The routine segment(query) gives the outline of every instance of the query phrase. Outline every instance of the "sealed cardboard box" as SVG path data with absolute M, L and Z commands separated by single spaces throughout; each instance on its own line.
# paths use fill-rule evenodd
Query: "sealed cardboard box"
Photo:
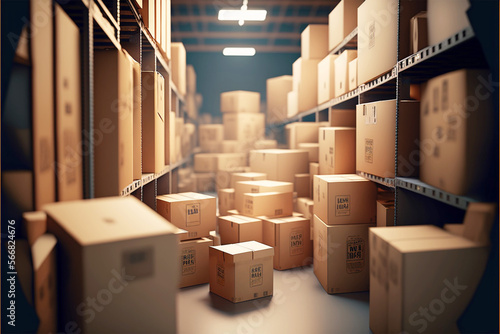
M 22 225 L 21 229 L 22 233 L 22 238 L 27 239 L 29 246 L 32 246 L 39 237 L 46 233 L 47 229 L 47 217 L 44 211 L 33 211 L 31 212 L 24 212 L 22 215 Z
M 111 49 L 113 50 L 95 50 L 94 55 L 95 82 L 94 105 L 94 132 L 102 135 L 100 143 L 94 147 L 94 157 L 95 197 L 116 196 L 121 194 L 122 190 L 131 184 L 133 180 L 133 157 L 134 150 L 133 125 L 134 111 L 133 78 L 132 65 L 127 54 L 121 50 Z M 98 128 L 105 122 L 109 122 L 110 131 L 102 131 Z
M 141 150 L 142 142 L 142 126 L 141 122 L 142 114 L 142 103 L 141 80 L 141 67 L 139 63 L 135 61 L 132 57 L 129 57 L 132 66 L 133 84 L 133 153 L 133 179 L 137 180 L 141 179 L 142 175 L 142 155 Z
M 318 131 L 319 127 L 326 125 L 326 122 L 293 122 L 285 126 L 287 138 L 287 142 L 290 149 L 297 149 L 300 143 L 318 143 Z
M 396 100 L 387 100 L 357 105 L 356 144 L 356 170 L 361 171 L 381 177 L 393 178 L 395 174 L 395 146 Z M 398 176 L 414 176 L 418 174 L 419 150 L 417 145 L 419 136 L 419 101 L 400 101 L 399 105 L 398 128 Z
M 243 91 L 232 91 L 221 93 L 220 98 L 221 113 L 260 113 L 260 93 L 256 92 L 247 91 Z
M 265 134 L 265 114 L 261 113 L 224 113 L 223 117 L 224 131 L 224 140 L 236 140 L 250 145 L 257 140 L 262 138 Z
M 200 124 L 198 127 L 198 134 L 199 142 L 201 149 L 205 152 L 216 153 L 221 151 L 221 146 L 224 139 L 224 128 L 222 124 Z
M 214 192 L 215 190 L 215 173 L 194 173 L 192 176 L 196 189 L 197 192 Z
M 235 208 L 235 190 L 232 188 L 226 188 L 224 189 L 220 189 L 217 191 L 218 195 L 218 207 L 219 211 L 218 214 L 220 216 L 224 216 L 228 215 L 228 210 L 236 209 Z
M 356 170 L 356 158 L 355 154 L 356 142 L 356 128 L 340 127 L 324 127 L 319 129 L 319 174 L 325 175 L 328 174 L 353 174 Z
M 314 227 L 312 216 L 313 218 L 314 201 L 310 198 L 297 198 L 295 210 L 306 218 L 310 220 L 310 239 L 313 240 L 313 225 Z
M 309 163 L 309 167 L 310 183 L 311 194 L 313 194 L 313 186 L 314 176 L 316 175 L 320 175 L 319 168 L 319 163 Z
M 314 215 L 313 241 L 314 249 L 314 272 L 320 283 L 327 293 L 331 294 L 352 292 L 367 291 L 369 288 L 369 264 L 368 229 L 375 224 L 330 225 L 325 224 L 318 216 Z
M 415 53 L 424 48 L 428 46 L 428 35 L 427 12 L 423 11 L 411 18 L 410 25 L 410 52 L 411 54 Z
M 207 237 L 213 241 L 213 246 L 219 246 L 221 245 L 221 241 L 220 236 L 216 231 L 210 231 L 210 235 Z
M 357 50 L 345 50 L 336 58 L 334 62 L 335 70 L 334 76 L 335 92 L 335 97 L 341 96 L 349 91 L 349 63 L 357 57 Z
M 356 127 L 356 109 L 339 109 L 331 108 L 329 114 L 329 127 Z
M 244 199 L 243 195 L 246 193 L 255 193 L 272 192 L 293 193 L 293 183 L 289 182 L 283 182 L 268 180 L 257 180 L 255 181 L 239 181 L 235 183 L 235 209 L 241 212 L 243 211 L 244 203 Z
M 287 75 L 277 77 L 268 79 L 267 78 L 266 85 L 267 115 L 266 120 L 267 124 L 278 123 L 283 121 L 288 118 L 287 109 L 287 97 L 289 92 L 292 91 L 293 83 L 292 76 Z
M 179 286 L 180 288 L 202 284 L 209 282 L 209 247 L 213 245 L 213 240 L 204 237 L 198 239 L 179 241 L 178 248 L 180 271 L 180 279 Z
M 377 191 L 375 183 L 355 174 L 344 174 L 340 175 L 316 175 L 314 178 L 314 214 L 327 225 L 356 224 L 365 224 L 376 223 L 376 201 Z
M 377 227 L 394 226 L 394 200 L 389 200 L 385 201 L 377 200 Z
M 228 216 L 224 216 L 218 217 L 218 229 L 221 239 L 221 244 L 230 244 L 248 241 L 252 241 L 262 242 L 262 220 L 258 218 L 249 217 L 238 215 L 232 215 Z
M 355 59 L 350 61 L 348 67 L 348 79 L 349 77 L 348 91 L 351 91 L 356 89 L 357 87 L 357 58 Z
M 323 59 L 327 55 L 328 51 L 328 25 L 324 24 L 309 24 L 304 30 L 301 34 L 301 57 L 306 60 L 311 59 Z
M 186 52 L 185 48 L 183 44 L 179 42 L 171 43 L 171 56 L 172 54 L 171 63 L 172 81 L 177 88 L 180 94 L 183 96 L 186 94 Z
M 470 0 L 464 0 L 454 1 L 451 7 L 449 0 L 438 0 L 436 1 L 428 1 L 427 6 L 428 28 L 428 37 L 429 45 L 437 44 L 441 42 L 462 30 L 470 26 L 470 24 L 467 13 L 470 6 Z
M 161 195 L 156 197 L 156 204 L 157 212 L 178 228 L 188 231 L 187 235 L 181 235 L 181 240 L 198 238 L 208 236 L 211 230 L 215 230 L 216 224 L 216 201 L 215 197 L 197 193 L 178 193 L 180 194 Z
M 309 162 L 318 162 L 319 160 L 319 143 L 299 143 L 298 145 L 298 149 L 307 151 L 309 156 Z
M 245 181 L 249 181 L 266 180 L 267 178 L 267 174 L 263 173 L 249 172 L 246 172 L 242 173 L 231 173 L 231 181 L 230 186 L 231 188 L 235 188 L 236 182 Z
M 488 167 L 494 163 L 491 159 L 492 125 L 493 106 L 490 97 L 486 94 L 479 98 L 478 91 L 488 91 L 488 72 L 464 69 L 448 73 L 431 79 L 423 86 L 420 113 L 421 126 L 420 135 L 420 179 L 433 186 L 457 195 L 476 194 L 481 194 L 487 181 Z
M 310 175 L 306 173 L 302 173 L 304 174 L 296 174 L 294 178 L 294 192 L 298 193 L 297 194 L 297 197 L 310 197 L 311 193 L 310 192 Z
M 334 61 L 340 56 L 336 55 L 327 55 L 323 60 L 318 63 L 318 105 L 328 101 L 335 97 L 335 70 Z
M 253 217 L 265 216 L 270 218 L 291 216 L 293 212 L 293 194 L 289 192 L 285 193 L 271 192 L 266 192 L 262 193 L 244 193 L 243 196 L 244 206 L 241 214 Z
M 236 303 L 273 295 L 273 257 L 274 251 L 272 247 L 253 241 L 243 243 L 209 247 L 209 251 L 210 257 L 209 261 L 210 267 L 210 292 L 214 293 L 234 303 Z
M 64 325 L 71 321 L 83 332 L 176 332 L 176 292 L 179 280 L 176 233 L 178 229 L 133 196 L 124 198 L 116 197 L 49 204 L 44 207 L 48 217 L 48 230 L 57 237 L 60 249 L 58 263 L 62 268 L 66 268 L 64 275 L 60 276 L 58 287 L 60 297 L 59 322 Z M 106 312 L 99 312 L 88 304 L 82 303 L 87 298 L 92 298 L 100 309 L 105 307 Z M 115 303 L 108 303 L 112 297 Z
M 324 56 L 318 59 L 312 59 L 300 58 L 295 61 L 292 68 L 293 76 L 293 90 L 297 95 L 297 109 L 299 113 L 313 108 L 317 106 L 318 82 L 318 64 Z
M 171 52 L 171 0 L 161 1 L 161 45 L 166 54 L 167 59 L 170 60 L 172 59 Z
M 288 92 L 287 97 L 287 115 L 288 117 L 292 117 L 298 114 L 298 95 L 297 91 L 293 91 Z
M 195 192 L 197 191 L 196 184 L 193 180 L 194 179 L 185 179 L 187 180 L 179 181 L 178 184 L 177 191 L 181 193 L 186 192 Z
M 307 173 L 308 171 L 308 165 L 309 163 L 308 152 L 298 150 L 271 149 L 267 150 L 252 150 L 249 157 L 250 163 L 250 167 L 253 172 L 258 172 L 267 173 L 268 179 L 277 181 L 294 182 L 294 174 Z
M 308 265 L 312 263 L 312 244 L 310 236 L 310 218 L 290 216 L 289 217 L 266 219 L 262 221 L 263 243 L 274 248 L 274 258 L 273 265 L 274 269 L 281 270 L 304 266 Z
M 362 4 L 363 0 L 341 0 L 330 13 L 328 17 L 328 41 L 329 51 L 333 50 L 336 47 L 358 26 L 357 21 L 357 8 Z

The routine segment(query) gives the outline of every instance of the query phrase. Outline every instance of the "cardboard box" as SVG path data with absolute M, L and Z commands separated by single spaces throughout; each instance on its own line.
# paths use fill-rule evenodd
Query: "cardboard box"
M 33 211 L 31 212 L 24 212 L 22 215 L 22 224 L 21 229 L 23 238 L 27 239 L 29 245 L 31 248 L 38 238 L 46 233 L 47 229 L 47 218 L 46 214 L 42 211 Z
M 261 149 L 276 149 L 278 148 L 278 144 L 277 140 L 273 139 L 262 139 L 260 140 L 259 140 L 254 143 L 254 148 L 258 150 Z
M 205 238 L 181 241 L 178 244 L 178 248 L 180 272 L 180 279 L 179 286 L 180 288 L 202 284 L 209 282 L 209 247 L 214 245 L 213 239 Z
M 155 1 L 155 39 L 157 43 L 160 47 L 161 49 L 162 43 L 162 37 L 163 33 L 162 28 L 162 1 L 156 0 Z
M 308 152 L 297 150 L 284 150 L 276 149 L 270 150 L 252 150 L 249 157 L 251 170 L 254 172 L 262 172 L 268 174 L 268 179 L 272 180 L 290 182 L 294 182 L 294 174 L 307 173 L 308 171 Z
M 396 100 L 387 100 L 357 105 L 356 148 L 356 170 L 361 171 L 381 177 L 393 178 L 395 174 L 395 138 Z M 419 101 L 401 101 L 399 105 L 398 130 L 398 176 L 414 176 L 418 175 L 419 151 L 417 144 L 419 136 Z
M 155 0 L 143 0 L 142 6 L 140 11 L 139 9 L 139 11 L 141 15 L 145 26 L 149 31 L 152 37 L 154 38 L 155 36 L 155 31 L 156 27 L 155 22 L 156 17 L 155 16 Z
M 157 212 L 178 228 L 188 231 L 187 235 L 181 235 L 181 240 L 198 238 L 208 236 L 211 230 L 215 230 L 216 224 L 216 201 L 215 197 L 196 193 L 178 193 L 180 194 L 161 195 L 156 197 L 156 204 Z
M 141 67 L 139 63 L 135 61 L 132 57 L 128 57 L 132 65 L 133 85 L 133 135 L 132 133 L 133 141 L 133 179 L 137 180 L 141 179 L 142 175 L 142 152 L 141 154 L 142 146 L 142 126 L 141 122 L 142 116 L 142 106 L 141 71 Z
M 80 31 L 76 25 L 60 6 L 55 6 L 55 59 L 56 115 L 56 152 L 57 168 L 56 172 L 57 186 L 57 201 L 77 200 L 83 198 L 82 143 L 81 79 L 80 52 Z M 103 132 L 109 129 L 109 124 L 102 124 L 100 130 Z
M 312 199 L 303 197 L 301 198 L 297 198 L 295 210 L 306 218 L 310 220 L 310 240 L 313 240 L 313 216 L 314 202 Z
M 196 72 L 193 65 L 187 65 L 186 68 L 186 81 L 187 93 L 196 93 L 196 87 L 197 79 Z
M 221 146 L 224 139 L 224 128 L 222 124 L 200 124 L 198 127 L 198 135 L 200 146 L 203 151 L 212 153 L 216 153 L 221 151 Z
M 318 129 L 322 126 L 326 125 L 326 122 L 294 122 L 286 125 L 285 127 L 287 138 L 287 142 L 290 149 L 297 149 L 300 143 L 318 143 Z
M 182 97 L 186 94 L 186 52 L 185 48 L 183 44 L 179 42 L 171 43 L 171 78 Z
M 410 25 L 410 54 L 416 53 L 420 50 L 428 46 L 428 35 L 427 12 L 423 11 L 411 18 Z
M 235 303 L 273 295 L 273 257 L 274 251 L 272 247 L 253 241 L 243 243 L 210 247 L 210 292 L 214 293 L 234 303 Z
M 167 112 L 168 108 L 169 108 L 168 104 L 168 100 L 165 100 L 165 110 L 164 135 L 165 137 L 164 148 L 165 164 L 167 165 L 175 163 L 177 160 L 175 142 L 176 144 L 176 116 L 174 111 Z M 165 94 L 169 94 L 167 91 Z
M 301 57 L 306 60 L 311 59 L 323 59 L 328 53 L 328 25 L 324 24 L 309 24 L 304 30 L 301 34 Z
M 59 323 L 66 324 L 70 321 L 83 332 L 176 332 L 176 293 L 179 279 L 176 228 L 134 197 L 130 196 L 125 198 L 117 197 L 49 204 L 44 207 L 48 217 L 48 230 L 55 235 L 59 243 L 58 264 L 65 269 L 65 275 L 59 276 L 58 291 L 60 296 Z M 105 312 L 98 312 L 88 304 L 81 304 L 87 298 L 93 298 L 98 308 L 105 308 Z M 112 299 L 115 303 L 106 303 Z
M 356 170 L 355 162 L 356 134 L 356 128 L 340 127 L 324 127 L 319 129 L 319 174 L 325 175 L 328 174 L 353 174 Z
M 349 78 L 348 91 L 351 91 L 356 89 L 358 85 L 357 82 L 357 58 L 355 59 L 350 61 L 348 67 L 348 76 Z
M 447 0 L 438 0 L 436 1 L 428 1 L 427 5 L 428 35 L 428 39 L 429 45 L 434 45 L 441 42 L 462 30 L 470 26 L 470 24 L 467 13 L 470 6 L 470 0 L 464 0 L 454 1 L 452 7 Z
M 328 101 L 335 97 L 335 82 L 334 84 L 335 76 L 335 69 L 334 62 L 340 55 L 327 55 L 323 60 L 318 63 L 318 98 L 317 103 L 319 105 Z
M 284 217 L 292 215 L 293 211 L 293 194 L 290 192 L 286 193 L 272 192 L 266 192 L 264 193 L 244 193 L 243 196 L 244 206 L 241 212 L 244 215 L 254 217 L 266 216 L 270 218 L 279 217 Z
M 250 167 L 235 167 L 225 170 L 218 170 L 216 174 L 216 185 L 217 189 L 231 188 L 231 174 L 237 172 L 248 172 L 250 171 Z
M 318 86 L 318 64 L 323 58 L 316 59 L 306 59 L 301 57 L 294 62 L 292 70 L 293 74 L 293 91 L 297 93 L 297 107 L 298 113 L 309 110 L 317 106 Z
M 289 75 L 279 76 L 280 77 L 271 78 L 266 80 L 266 92 L 267 112 L 267 116 L 266 118 L 267 124 L 278 123 L 283 121 L 288 118 L 287 107 L 288 92 L 292 91 L 293 85 L 293 81 L 292 76 Z
M 94 145 L 94 157 L 95 197 L 119 196 L 123 190 L 132 183 L 133 179 L 134 138 L 133 137 L 134 101 L 132 65 L 128 55 L 123 51 L 113 49 L 111 50 L 95 50 L 94 55 L 95 82 L 94 105 L 94 133 L 101 133 L 101 140 L 99 144 Z M 98 128 L 105 122 L 109 123 L 110 131 L 103 132 Z
M 313 239 L 314 253 L 314 273 L 327 293 L 331 294 L 352 292 L 367 291 L 369 288 L 369 266 L 368 229 L 375 224 L 328 225 L 324 223 L 318 216 L 314 215 L 313 229 L 314 235 Z
M 244 193 L 255 193 L 274 192 L 289 193 L 293 192 L 293 183 L 289 182 L 284 182 L 265 180 L 259 180 L 255 181 L 240 181 L 236 182 L 234 186 L 235 192 L 235 209 L 243 213 L 244 203 Z
M 491 153 L 493 138 L 493 110 L 491 98 L 486 94 L 481 98 L 477 95 L 479 91 L 486 92 L 489 86 L 484 86 L 488 79 L 488 73 L 484 71 L 466 70 L 458 70 L 431 79 L 423 86 L 420 113 L 421 126 L 420 133 L 420 179 L 424 182 L 448 192 L 458 195 L 468 195 L 481 194 L 487 182 L 489 166 L 493 164 Z
M 329 127 L 356 127 L 356 109 L 339 109 L 331 108 L 329 112 Z
M 345 174 L 341 175 L 316 175 L 314 178 L 314 212 L 326 225 L 361 224 L 367 224 L 376 223 L 376 201 L 377 191 L 375 183 L 355 174 Z
M 235 188 L 236 182 L 245 181 L 249 181 L 266 180 L 267 178 L 267 174 L 263 173 L 249 172 L 246 172 L 242 173 L 231 173 L 231 179 L 230 186 L 231 188 Z
M 246 91 L 238 90 L 240 91 L 232 91 L 221 93 L 220 97 L 221 113 L 260 113 L 260 93 L 256 92 Z
M 194 184 L 195 183 L 197 193 L 198 192 L 214 192 L 215 190 L 215 174 L 213 173 L 195 173 L 192 175 L 193 179 Z
M 349 91 L 349 63 L 355 59 L 357 59 L 357 50 L 345 50 L 336 58 L 334 62 L 335 70 L 334 82 L 335 86 L 335 98 L 345 94 Z
M 227 188 L 223 189 L 218 189 L 217 193 L 218 195 L 218 215 L 221 216 L 227 216 L 228 214 L 228 210 L 235 209 L 235 189 L 231 188 Z
M 219 246 L 221 245 L 221 241 L 220 236 L 216 231 L 210 231 L 210 235 L 207 237 L 213 241 L 213 246 Z
M 394 225 L 394 212 L 395 214 L 394 200 L 390 201 L 383 201 L 377 200 L 377 227 L 395 226 Z
M 309 162 L 318 162 L 319 160 L 319 143 L 299 143 L 298 145 L 298 149 L 303 150 L 308 152 L 309 158 Z
M 287 97 L 287 115 L 288 117 L 292 117 L 298 114 L 298 95 L 297 91 L 293 91 L 288 92 Z
M 330 13 L 328 17 L 328 50 L 331 51 L 336 47 L 358 26 L 357 19 L 357 9 L 363 2 L 363 0 L 341 0 Z
M 283 218 L 265 219 L 262 223 L 263 243 L 274 248 L 274 256 L 273 265 L 274 269 L 281 270 L 310 265 L 313 259 L 312 246 L 310 235 L 310 219 L 303 217 L 297 217 L 292 216 Z
M 218 217 L 218 231 L 220 235 L 222 244 L 230 244 L 248 241 L 252 241 L 263 242 L 262 237 L 263 233 L 262 228 L 262 220 L 257 218 L 248 217 L 239 215 L 231 215 L 229 216 L 222 216 Z
M 296 174 L 294 178 L 294 190 L 297 194 L 297 197 L 309 197 L 311 196 L 310 187 L 310 178 L 309 174 Z
M 316 175 L 320 175 L 319 170 L 319 163 L 309 163 L 309 167 L 310 183 L 311 194 L 315 193 L 314 192 L 313 189 L 313 184 L 314 176 Z
M 236 140 L 223 140 L 221 146 L 221 152 L 224 153 L 235 153 L 240 152 L 241 144 L 241 143 Z
M 194 156 L 194 170 L 197 172 L 216 172 L 219 170 L 231 170 L 235 168 L 243 167 L 247 165 L 246 155 L 242 153 L 201 153 Z
M 250 146 L 257 140 L 262 138 L 265 134 L 265 114 L 261 113 L 223 113 L 224 135 L 224 140 L 236 140 Z

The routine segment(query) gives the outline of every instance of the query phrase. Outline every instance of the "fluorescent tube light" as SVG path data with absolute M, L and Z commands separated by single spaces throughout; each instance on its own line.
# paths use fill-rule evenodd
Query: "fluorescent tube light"
M 225 21 L 263 21 L 266 19 L 267 11 L 265 10 L 243 10 L 221 9 L 218 14 L 218 20 Z
M 255 48 L 249 47 L 227 47 L 223 49 L 223 55 L 226 56 L 253 56 L 257 53 L 256 52 Z

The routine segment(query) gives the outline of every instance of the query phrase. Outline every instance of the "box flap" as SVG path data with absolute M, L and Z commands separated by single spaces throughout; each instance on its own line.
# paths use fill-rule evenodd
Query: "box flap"
M 245 248 L 252 251 L 252 257 L 253 259 L 257 259 L 272 256 L 274 255 L 274 248 L 256 241 L 246 241 L 248 242 L 243 242 L 238 244 L 240 247 Z
M 391 242 L 391 246 L 395 248 L 402 253 L 410 253 L 431 252 L 476 248 L 482 248 L 486 249 L 486 246 L 471 241 L 465 238 L 449 234 L 449 237 L 437 238 L 419 239 L 403 240 L 399 240 Z
M 55 247 L 57 243 L 57 240 L 55 236 L 51 234 L 45 234 L 40 236 L 32 246 L 31 251 L 32 255 L 33 267 L 35 271 L 37 271 L 52 251 Z
M 239 246 L 239 244 L 226 244 L 228 245 L 214 246 L 210 246 L 211 248 L 216 250 L 222 253 L 223 258 L 225 263 L 233 263 L 245 261 L 250 261 L 252 258 L 252 253 L 250 249 Z

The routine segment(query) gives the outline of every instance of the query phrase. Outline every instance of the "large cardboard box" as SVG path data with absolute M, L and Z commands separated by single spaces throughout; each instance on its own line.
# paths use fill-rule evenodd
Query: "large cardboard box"
M 470 6 L 470 0 L 463 0 L 453 1 L 453 5 L 450 5 L 450 0 L 433 0 L 427 2 L 428 32 L 428 37 L 429 45 L 437 44 L 441 42 L 462 30 L 470 26 L 470 24 L 467 13 Z
M 367 224 L 376 223 L 376 203 L 377 189 L 375 183 L 355 174 L 344 174 L 340 175 L 316 175 L 314 178 L 314 214 L 318 216 L 325 224 L 330 225 L 355 224 Z
M 244 203 L 244 193 L 259 193 L 270 192 L 293 193 L 293 183 L 289 182 L 284 182 L 265 180 L 257 180 L 255 181 L 240 181 L 236 182 L 234 186 L 235 192 L 235 209 L 241 212 L 243 211 Z
M 268 174 L 268 179 L 278 181 L 293 182 L 295 174 L 306 173 L 308 172 L 308 152 L 298 150 L 270 149 L 268 150 L 252 150 L 249 157 L 251 170 L 254 172 L 262 172 Z
M 152 37 L 154 38 L 155 36 L 155 32 L 156 28 L 155 21 L 156 17 L 155 16 L 155 0 L 143 0 L 142 6 L 140 11 L 139 9 L 139 11 L 141 15 L 145 26 L 149 31 Z
M 163 15 L 162 20 L 163 18 L 162 26 L 164 39 L 163 40 L 163 47 L 167 57 L 167 59 L 171 60 L 172 59 L 171 50 L 171 0 L 165 0 L 167 1 L 162 4 Z
M 318 82 L 318 63 L 324 58 L 314 59 L 308 59 L 301 57 L 296 60 L 293 64 L 292 70 L 293 74 L 293 92 L 296 92 L 297 96 L 297 109 L 299 113 L 313 108 L 317 106 Z
M 293 193 L 289 192 L 284 193 L 276 192 L 265 192 L 263 193 L 244 193 L 243 196 L 244 206 L 241 212 L 244 215 L 254 217 L 266 216 L 270 218 L 291 216 L 293 212 Z
M 340 56 L 338 55 L 328 55 L 318 63 L 318 99 L 317 101 L 318 105 L 328 101 L 336 97 L 335 90 L 335 68 L 334 64 L 335 60 Z
M 357 19 L 357 8 L 362 4 L 364 0 L 341 0 L 330 13 L 328 17 L 328 50 L 332 50 L 336 47 L 358 26 Z
M 319 143 L 299 143 L 298 145 L 298 149 L 307 151 L 309 156 L 309 162 L 318 162 L 319 160 Z
M 313 240 L 314 252 L 314 272 L 318 280 L 328 294 L 367 291 L 369 288 L 369 265 L 368 230 L 373 224 L 332 225 L 328 225 L 314 214 L 313 230 L 314 234 Z
M 55 59 L 56 115 L 56 159 L 57 201 L 76 200 L 83 198 L 83 188 L 82 129 L 81 92 L 80 39 L 80 32 L 76 25 L 60 6 L 55 6 Z M 101 124 L 101 132 L 109 130 L 110 123 Z
M 139 63 L 135 61 L 132 57 L 128 57 L 132 65 L 133 85 L 133 135 L 132 133 L 133 141 L 133 179 L 137 180 L 141 179 L 142 175 L 142 125 L 141 121 L 142 117 L 142 103 L 141 80 L 141 67 Z
M 304 266 L 311 264 L 313 259 L 312 246 L 310 235 L 310 218 L 290 216 L 291 217 L 275 218 L 271 219 L 267 217 L 262 223 L 263 243 L 275 248 L 274 249 L 274 258 L 273 265 L 274 269 L 281 270 Z
M 287 97 L 287 115 L 288 117 L 292 117 L 298 114 L 298 95 L 297 91 L 291 90 L 293 91 L 288 92 Z
M 420 50 L 428 46 L 428 33 L 427 12 L 423 11 L 411 18 L 410 25 L 410 53 L 412 54 L 416 53 Z M 449 7 L 454 7 L 453 5 Z
M 240 91 L 232 91 L 221 93 L 220 98 L 221 113 L 260 113 L 260 93 L 256 92 L 238 90 Z
M 177 249 L 177 228 L 132 196 L 124 198 L 117 197 L 49 204 L 44 207 L 48 217 L 48 230 L 56 236 L 60 247 L 58 263 L 64 269 L 64 275 L 59 276 L 58 290 L 60 296 L 59 319 L 60 328 L 72 323 L 83 332 L 153 332 L 176 333 L 176 293 L 179 279 Z M 92 298 L 95 307 L 83 302 L 87 298 Z
M 210 292 L 214 293 L 234 303 L 270 296 L 273 294 L 273 256 L 274 252 L 273 248 L 255 241 L 250 241 L 242 243 L 210 247 L 209 253 L 210 257 L 209 261 L 210 267 Z
M 298 193 L 297 194 L 297 197 L 309 197 L 311 196 L 310 187 L 310 176 L 307 172 L 302 174 L 296 174 L 294 178 L 294 192 Z
M 352 60 L 357 59 L 357 50 L 345 50 L 336 58 L 334 62 L 335 70 L 334 78 L 335 90 L 335 97 L 338 97 L 348 92 L 349 90 L 349 64 Z
M 300 143 L 318 143 L 318 129 L 322 126 L 326 126 L 327 122 L 294 122 L 286 125 L 285 127 L 287 138 L 287 142 L 290 149 L 297 149 Z
M 394 217 L 395 211 L 394 200 L 377 200 L 377 227 L 379 227 L 394 226 Z
M 95 80 L 94 107 L 94 133 L 100 133 L 99 127 L 107 121 L 110 131 L 101 131 L 101 140 L 99 144 L 94 145 L 94 168 L 95 184 L 94 189 L 96 197 L 116 196 L 121 194 L 121 191 L 131 184 L 133 180 L 133 155 L 134 151 L 133 124 L 134 112 L 133 107 L 134 101 L 132 65 L 127 54 L 120 50 L 114 49 L 110 50 L 95 50 L 94 55 L 94 76 Z
M 493 140 L 493 110 L 491 98 L 487 91 L 491 88 L 488 84 L 488 75 L 487 71 L 459 70 L 430 79 L 423 87 L 420 114 L 421 125 L 420 136 L 420 177 L 422 181 L 451 193 L 459 195 L 471 194 L 481 194 L 487 181 L 489 166 L 494 163 L 491 157 L 491 144 Z
M 225 188 L 223 189 L 218 189 L 217 193 L 218 195 L 218 215 L 220 216 L 224 216 L 228 215 L 228 210 L 236 209 L 235 208 L 235 189 L 231 188 Z
M 357 58 L 355 59 L 350 61 L 348 67 L 348 91 L 351 91 L 356 89 L 358 85 L 357 82 Z
M 356 127 L 356 109 L 339 109 L 331 108 L 329 114 L 329 127 Z
M 395 174 L 395 149 L 396 115 L 396 100 L 387 100 L 357 105 L 356 142 L 356 170 L 361 171 L 381 177 L 393 178 Z M 398 128 L 398 176 L 414 176 L 418 175 L 419 153 L 418 143 L 419 133 L 419 101 L 400 101 L 399 105 Z
M 183 44 L 179 42 L 171 43 L 171 78 L 174 84 L 177 88 L 180 94 L 183 96 L 186 94 L 186 52 L 185 48 Z
M 214 153 L 221 152 L 222 147 L 222 143 L 224 139 L 224 128 L 222 124 L 200 124 L 198 127 L 198 134 L 199 142 L 201 149 L 205 152 L 209 152 Z
M 255 141 L 264 137 L 265 133 L 265 114 L 261 113 L 224 113 L 223 117 L 224 131 L 224 140 L 236 140 L 244 143 L 250 147 Z
M 292 76 L 289 75 L 279 76 L 280 77 L 271 78 L 266 80 L 266 90 L 267 112 L 266 122 L 269 124 L 281 122 L 288 118 L 287 109 L 287 97 L 289 92 L 292 91 L 293 86 L 292 82 L 293 82 Z
M 328 51 L 328 25 L 324 24 L 309 24 L 304 30 L 301 34 L 301 55 L 303 59 L 323 59 L 327 55 Z
M 249 181 L 266 180 L 267 178 L 267 174 L 263 173 L 249 172 L 245 172 L 241 173 L 231 173 L 231 179 L 230 186 L 231 188 L 235 188 L 236 182 L 245 181 Z
M 355 154 L 356 144 L 356 129 L 347 127 L 324 127 L 319 129 L 319 174 L 325 175 L 328 174 L 354 174 L 356 171 L 356 158 Z
M 165 108 L 164 95 L 165 81 L 162 75 L 157 72 L 142 72 L 143 97 L 142 122 L 143 129 L 142 134 L 142 169 L 143 173 L 158 173 L 162 171 L 165 166 L 165 127 L 164 123 L 165 115 Z
M 203 238 L 181 241 L 178 244 L 178 250 L 180 271 L 180 279 L 179 286 L 180 288 L 202 284 L 209 282 L 209 247 L 214 245 L 213 239 Z
M 249 217 L 238 215 L 232 215 L 228 216 L 224 216 L 218 217 L 218 232 L 220 235 L 222 244 L 230 244 L 248 241 L 252 241 L 262 242 L 263 233 L 262 226 L 262 220 L 258 218 Z
M 193 239 L 208 236 L 210 231 L 215 230 L 216 224 L 216 201 L 215 197 L 191 192 L 193 193 L 183 193 L 157 196 L 156 203 L 157 212 L 178 228 L 186 230 L 188 233 L 180 236 L 180 240 Z

